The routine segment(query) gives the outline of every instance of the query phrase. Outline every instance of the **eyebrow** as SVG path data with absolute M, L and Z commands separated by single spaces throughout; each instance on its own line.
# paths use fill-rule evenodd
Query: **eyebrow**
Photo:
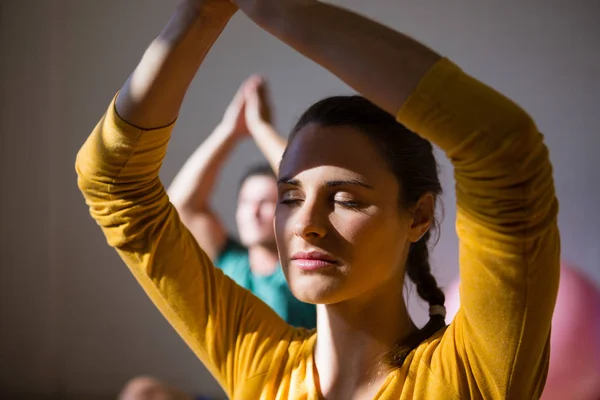
M 283 177 L 279 179 L 278 178 L 277 185 L 282 185 L 284 184 L 299 187 L 301 188 L 302 186 L 301 182 L 299 180 L 288 177 Z
M 374 190 L 374 187 L 360 180 L 354 179 L 350 179 L 346 180 L 341 180 L 327 181 L 326 184 L 327 187 L 333 187 L 347 185 L 355 185 L 363 187 L 369 189 Z M 283 177 L 278 180 L 278 185 L 285 184 L 302 188 L 302 183 L 298 180 L 293 178 Z

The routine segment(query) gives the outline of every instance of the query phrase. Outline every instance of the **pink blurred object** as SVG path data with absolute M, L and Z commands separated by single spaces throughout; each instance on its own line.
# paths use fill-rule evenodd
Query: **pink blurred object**
M 578 269 L 563 262 L 561 266 L 561 275 L 558 295 L 552 322 L 551 351 L 549 372 L 542 400 L 600 400 L 600 290 L 582 273 Z M 459 281 L 455 280 L 446 290 L 447 323 L 451 322 L 459 308 Z

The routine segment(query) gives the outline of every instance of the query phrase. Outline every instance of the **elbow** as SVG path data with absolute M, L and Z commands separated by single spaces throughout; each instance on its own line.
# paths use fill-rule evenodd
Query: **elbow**
M 170 188 L 167 192 L 170 202 L 178 213 L 182 221 L 187 221 L 193 218 L 211 213 L 210 207 L 206 203 L 204 199 L 186 195 Z
M 96 168 L 90 161 L 90 156 L 85 151 L 85 144 L 77 154 L 75 164 L 75 170 L 77 178 L 77 184 L 79 189 L 86 198 L 94 193 L 99 193 L 101 188 L 100 185 L 101 181 L 98 177 L 98 174 L 94 172 Z

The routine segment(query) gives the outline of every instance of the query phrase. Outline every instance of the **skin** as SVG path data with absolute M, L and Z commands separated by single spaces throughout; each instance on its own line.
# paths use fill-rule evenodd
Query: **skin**
M 393 279 L 401 283 L 404 275 L 403 262 L 406 258 L 409 239 L 410 215 L 398 207 L 399 187 L 398 183 L 366 136 L 349 127 L 322 127 L 312 123 L 300 131 L 290 147 L 281 167 L 279 190 L 280 203 L 277 209 L 275 228 L 279 246 L 280 258 L 295 295 L 303 300 L 323 304 L 334 304 L 363 295 L 367 297 L 387 280 Z M 332 255 L 339 264 L 314 272 L 303 272 L 291 258 L 295 252 L 318 250 Z
M 277 186 L 276 182 L 272 177 L 264 176 L 252 176 L 245 181 L 240 190 L 236 215 L 236 220 L 238 228 L 240 232 L 240 241 L 246 246 L 262 245 L 275 248 L 275 238 L 273 230 L 273 223 L 277 201 Z
M 141 376 L 128 382 L 119 395 L 117 400 L 193 400 L 193 398 L 185 393 L 162 382 L 151 377 Z
M 273 224 L 278 196 L 276 179 L 269 176 L 252 176 L 245 181 L 240 190 L 236 212 L 236 220 L 241 243 L 249 249 L 250 265 L 253 273 L 260 275 L 271 275 L 277 266 L 278 257 Z

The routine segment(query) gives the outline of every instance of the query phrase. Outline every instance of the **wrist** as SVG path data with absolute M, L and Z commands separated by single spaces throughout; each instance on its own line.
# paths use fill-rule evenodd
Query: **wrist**
M 183 0 L 187 3 L 187 7 L 191 8 L 197 18 L 207 18 L 218 24 L 226 24 L 237 11 L 238 7 L 231 1 L 217 0 Z
M 291 0 L 285 1 L 273 0 L 255 0 L 253 1 L 238 1 L 240 8 L 245 14 L 261 27 L 266 28 L 273 28 L 285 26 L 291 22 L 293 18 L 305 13 L 308 9 L 322 4 L 316 0 Z
M 220 33 L 237 10 L 237 7 L 232 3 L 224 1 L 206 0 L 182 0 L 179 4 L 167 25 L 160 34 L 160 39 L 165 42 L 176 43 L 191 35 L 199 35 L 202 37 L 214 30 L 216 34 Z
M 257 125 L 250 128 L 250 135 L 258 146 L 264 151 L 265 149 L 272 148 L 275 146 L 282 148 L 281 153 L 287 144 L 287 139 L 283 137 L 275 130 L 273 126 L 267 123 L 262 123 Z
M 273 134 L 274 130 L 272 126 L 268 123 L 264 121 L 254 121 L 249 124 L 249 132 L 251 136 L 255 138 Z
M 229 124 L 225 123 L 226 122 L 222 122 L 218 125 L 217 125 L 213 133 L 213 135 L 221 139 L 222 141 L 233 142 L 237 141 L 241 135 L 239 135 L 235 128 Z

